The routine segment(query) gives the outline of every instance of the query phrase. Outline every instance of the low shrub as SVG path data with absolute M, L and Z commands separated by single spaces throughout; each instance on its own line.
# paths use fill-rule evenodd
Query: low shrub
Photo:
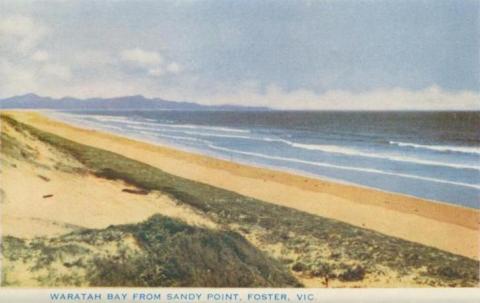
M 360 281 L 364 279 L 365 275 L 365 270 L 362 266 L 358 265 L 354 266 L 356 267 L 350 268 L 338 275 L 339 280 L 342 281 Z

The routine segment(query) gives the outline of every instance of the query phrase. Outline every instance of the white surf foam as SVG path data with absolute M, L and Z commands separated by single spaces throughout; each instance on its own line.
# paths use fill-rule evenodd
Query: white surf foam
M 211 144 L 211 142 L 204 140 L 192 137 L 178 136 L 163 134 L 154 133 L 146 131 L 141 131 L 138 133 L 141 133 L 145 135 L 147 135 L 154 138 L 160 137 L 164 138 L 168 138 L 172 139 L 190 141 L 199 142 L 209 145 L 207 144 Z
M 184 129 L 201 129 L 218 131 L 225 132 L 244 133 L 248 133 L 251 131 L 244 129 L 233 128 L 227 127 L 222 127 L 210 126 L 191 124 L 169 124 L 163 123 L 149 122 L 153 119 L 147 119 L 150 121 L 136 121 L 131 119 L 127 117 L 119 116 L 109 116 L 89 115 L 85 115 L 86 119 L 90 117 L 97 120 L 105 122 L 120 122 L 128 124 L 141 125 L 157 127 L 179 128 Z
M 176 128 L 195 129 L 202 129 L 209 130 L 226 132 L 243 133 L 247 133 L 251 132 L 249 130 L 232 128 L 222 127 L 205 126 L 201 125 L 183 124 L 162 124 L 158 123 L 155 125 L 162 127 Z
M 346 166 L 336 165 L 327 163 L 308 161 L 295 158 L 284 157 L 276 156 L 271 156 L 259 153 L 250 152 L 242 151 L 221 147 L 211 144 L 207 145 L 213 149 L 231 153 L 241 154 L 266 159 L 284 161 L 305 164 L 315 166 L 332 168 L 337 169 L 370 173 L 386 175 L 405 178 L 414 179 L 438 183 L 448 184 L 453 185 L 478 189 L 480 189 L 480 185 L 446 180 L 428 177 L 414 175 L 408 174 L 394 173 L 375 169 Z
M 214 137 L 231 138 L 252 139 L 254 139 L 252 137 L 243 135 L 229 134 L 208 133 L 193 131 L 189 131 L 173 129 L 163 129 L 147 127 L 137 126 L 130 126 L 127 128 L 138 130 L 145 130 L 153 132 L 163 132 L 176 133 L 206 137 Z
M 468 146 L 459 146 L 437 145 L 427 145 L 419 144 L 404 142 L 393 141 L 389 141 L 389 144 L 398 146 L 403 147 L 407 147 L 419 149 L 424 149 L 437 151 L 444 152 L 454 152 L 480 155 L 480 147 Z
M 86 118 L 93 118 L 98 121 L 107 122 L 118 122 L 125 123 L 127 127 L 131 129 L 153 131 L 168 131 L 190 135 L 209 137 L 234 138 L 270 142 L 276 142 L 285 144 L 295 148 L 313 151 L 317 151 L 355 157 L 359 157 L 415 164 L 445 167 L 459 169 L 470 169 L 480 171 L 480 165 L 458 163 L 434 161 L 415 157 L 410 157 L 381 153 L 367 152 L 356 149 L 334 145 L 314 144 L 299 143 L 279 138 L 259 137 L 237 134 L 240 133 L 249 133 L 249 130 L 221 127 L 216 127 L 187 124 L 170 124 L 141 121 L 134 121 L 127 117 L 121 116 L 95 115 L 74 115 Z M 393 141 L 389 141 L 390 144 L 404 147 L 421 148 L 439 151 L 450 151 L 468 153 L 480 154 L 480 149 L 473 147 L 442 146 L 424 145 Z M 115 126 L 109 125 L 104 126 L 115 128 Z M 210 133 L 207 131 L 218 131 L 215 133 Z M 176 139 L 182 139 L 179 135 Z
M 299 143 L 279 138 L 259 137 L 248 136 L 244 135 L 209 133 L 194 131 L 187 131 L 175 129 L 168 129 L 168 131 L 190 135 L 194 135 L 198 136 L 207 137 L 236 138 L 269 142 L 278 142 L 297 148 L 307 150 L 344 155 L 354 157 L 361 157 L 365 158 L 387 160 L 391 161 L 415 164 L 435 166 L 446 167 L 458 169 L 471 169 L 480 171 L 480 166 L 472 164 L 465 164 L 442 162 L 411 157 L 375 153 L 362 151 L 355 149 L 333 145 L 324 145 Z M 157 129 L 148 127 L 136 126 L 129 126 L 129 128 L 141 130 L 162 131 L 162 129 Z
M 326 145 L 306 144 L 293 142 L 288 140 L 280 139 L 274 139 L 266 138 L 263 140 L 273 142 L 281 142 L 290 146 L 303 149 L 310 150 L 314 150 L 328 153 L 332 153 L 359 157 L 388 160 L 399 162 L 403 162 L 416 164 L 437 166 L 441 166 L 453 168 L 464 169 L 469 169 L 480 170 L 480 166 L 474 165 L 463 164 L 442 162 L 422 159 L 411 157 L 400 156 L 384 154 L 380 154 L 371 152 L 366 152 L 355 149 L 348 148 L 334 145 Z

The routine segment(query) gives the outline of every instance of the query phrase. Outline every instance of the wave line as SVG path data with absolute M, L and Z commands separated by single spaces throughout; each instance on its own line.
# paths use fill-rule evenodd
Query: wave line
M 285 161 L 304 164 L 322 167 L 334 168 L 344 170 L 354 171 L 379 174 L 420 180 L 438 183 L 448 184 L 471 188 L 480 189 L 480 185 L 446 180 L 439 179 L 427 177 L 418 176 L 409 174 L 393 173 L 375 169 L 364 168 L 347 166 L 343 166 L 326 163 L 308 161 L 294 158 L 274 156 L 270 156 L 258 153 L 241 151 L 221 147 L 211 144 L 207 145 L 213 149 L 219 150 L 227 152 L 247 155 L 266 159 L 275 160 Z

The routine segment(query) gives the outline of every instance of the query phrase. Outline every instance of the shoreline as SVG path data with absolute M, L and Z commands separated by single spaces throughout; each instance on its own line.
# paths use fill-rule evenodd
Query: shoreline
M 383 189 L 348 181 L 333 178 L 283 166 L 278 166 L 265 164 L 258 162 L 235 158 L 230 158 L 221 154 L 209 153 L 200 149 L 190 148 L 183 146 L 173 144 L 169 142 L 160 142 L 143 137 L 137 137 L 118 133 L 112 130 L 103 129 L 100 127 L 97 128 L 86 123 L 71 121 L 67 119 L 63 119 L 54 115 L 48 115 L 51 113 L 57 113 L 60 111 L 51 110 L 39 111 L 50 119 L 75 127 L 92 131 L 105 133 L 114 136 L 118 136 L 132 140 L 164 148 L 176 150 L 185 153 L 194 155 L 200 157 L 207 157 L 214 160 L 223 161 L 230 163 L 236 163 L 245 166 L 260 169 L 264 169 L 273 171 L 316 180 L 322 182 L 329 182 L 337 184 L 361 188 L 363 189 L 377 191 L 386 194 L 399 195 L 409 198 L 416 199 L 428 202 L 472 210 L 480 212 L 480 208 L 471 207 L 458 203 L 419 197 L 412 194 L 385 190 Z M 478 226 L 480 229 L 480 218 L 479 216 Z M 27 113 L 32 111 L 25 110 Z
M 172 144 L 168 142 L 160 142 L 143 138 L 117 133 L 111 130 L 96 128 L 90 125 L 79 123 L 66 119 L 62 119 L 53 115 L 46 115 L 49 111 L 41 113 L 48 117 L 47 118 L 76 127 L 88 130 L 102 132 L 114 136 L 120 136 L 132 140 L 156 146 L 177 150 L 186 153 L 201 157 L 207 157 L 216 160 L 229 162 L 260 169 L 265 169 L 313 179 L 317 180 L 358 187 L 367 189 L 376 190 L 381 192 L 401 195 L 413 198 L 423 199 L 435 203 L 446 204 L 468 209 L 476 209 L 462 205 L 449 202 L 422 198 L 402 193 L 392 192 L 373 187 L 368 186 L 330 177 L 318 175 L 295 169 L 286 167 L 263 164 L 258 162 L 239 159 L 230 159 L 227 157 L 220 154 L 208 153 L 198 149 Z
M 172 174 L 236 192 L 248 196 L 257 198 L 267 202 L 292 208 L 320 216 L 327 217 L 392 236 L 438 248 L 478 260 L 478 234 L 480 223 L 480 212 L 475 209 L 439 201 L 432 201 L 411 196 L 383 191 L 366 187 L 302 175 L 292 172 L 254 166 L 181 150 L 153 142 L 148 143 L 134 138 L 122 136 L 109 132 L 83 128 L 47 117 L 43 113 L 22 111 L 2 111 L 11 115 L 22 122 L 80 143 L 111 151 L 159 168 Z

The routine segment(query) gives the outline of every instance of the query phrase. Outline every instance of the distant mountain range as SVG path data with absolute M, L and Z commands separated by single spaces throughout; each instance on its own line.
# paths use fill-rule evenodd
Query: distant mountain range
M 236 105 L 213 105 L 209 106 L 191 102 L 180 102 L 164 100 L 159 98 L 147 98 L 141 95 L 128 96 L 111 98 L 99 98 L 79 99 L 71 97 L 67 97 L 56 99 L 49 97 L 44 97 L 33 94 L 28 94 L 0 100 L 0 109 L 43 109 L 66 110 L 95 110 L 104 109 L 127 110 L 181 110 L 204 111 L 210 110 L 227 111 L 265 111 L 270 109 L 266 107 L 251 107 Z

